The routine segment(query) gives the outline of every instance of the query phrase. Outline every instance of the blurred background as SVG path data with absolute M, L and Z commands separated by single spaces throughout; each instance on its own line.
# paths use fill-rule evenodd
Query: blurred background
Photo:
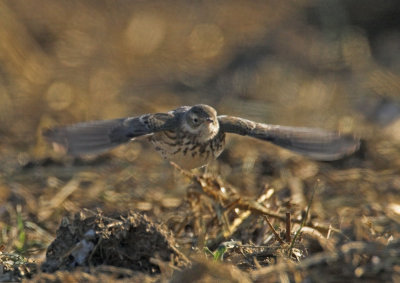
M 318 127 L 355 134 L 367 140 L 367 145 L 357 157 L 334 165 L 336 169 L 362 168 L 369 171 L 352 171 L 344 177 L 336 172 L 332 180 L 346 178 L 348 186 L 339 185 L 345 194 L 337 197 L 342 201 L 332 206 L 334 211 L 345 202 L 348 208 L 354 206 L 349 197 L 370 190 L 386 190 L 382 207 L 389 203 L 388 197 L 397 195 L 400 188 L 400 180 L 396 171 L 400 166 L 400 4 L 398 0 L 374 1 L 370 0 L 230 1 L 93 1 L 13 0 L 0 2 L 0 217 L 4 227 L 2 241 L 16 247 L 21 239 L 15 239 L 19 214 L 33 226 L 30 238 L 50 239 L 65 211 L 73 213 L 83 207 L 151 211 L 157 202 L 161 208 L 153 213 L 180 206 L 184 191 L 172 168 L 164 163 L 146 142 L 135 142 L 94 159 L 79 161 L 56 155 L 43 139 L 41 133 L 45 128 L 88 120 L 133 116 L 149 112 L 166 111 L 185 105 L 204 103 L 212 105 L 222 114 L 236 115 L 262 122 L 285 125 Z M 279 189 L 287 185 L 279 170 L 287 166 L 288 154 L 256 141 L 234 136 L 218 162 L 217 172 L 244 192 L 256 194 L 267 182 Z M 306 161 L 300 165 L 291 159 L 290 163 L 302 181 L 315 176 L 326 164 L 319 165 Z M 387 175 L 367 179 L 364 183 L 358 180 L 379 171 Z M 341 217 L 355 211 L 339 210 Z M 374 201 L 378 193 L 364 198 Z M 333 191 L 327 191 L 327 197 L 332 200 Z M 56 194 L 65 189 L 67 193 L 61 196 Z M 394 211 L 400 214 L 398 205 Z
M 272 123 L 321 127 L 366 135 L 364 126 L 392 127 L 389 133 L 399 132 L 400 56 L 400 4 L 396 1 L 340 1 L 336 0 L 314 1 L 206 1 L 195 2 L 178 1 L 2 1 L 0 23 L 0 124 L 1 142 L 39 157 L 46 155 L 40 145 L 39 131 L 44 127 L 55 124 L 66 124 L 84 120 L 103 119 L 136 115 L 148 112 L 171 110 L 181 105 L 191 105 L 202 102 L 213 105 L 221 113 L 232 114 Z

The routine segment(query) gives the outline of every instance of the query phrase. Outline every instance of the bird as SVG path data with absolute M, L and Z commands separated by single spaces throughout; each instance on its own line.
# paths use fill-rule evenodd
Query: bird
M 69 155 L 76 156 L 101 153 L 143 136 L 147 137 L 157 151 L 166 159 L 185 169 L 191 169 L 203 167 L 219 156 L 224 151 L 226 134 L 235 134 L 251 137 L 271 143 L 319 161 L 331 161 L 340 159 L 355 152 L 360 147 L 360 140 L 352 135 L 341 135 L 340 133 L 317 128 L 297 127 L 265 124 L 256 122 L 239 117 L 224 115 L 218 115 L 214 108 L 205 104 L 198 104 L 193 106 L 181 106 L 174 110 L 164 113 L 145 114 L 138 116 L 108 120 L 103 120 L 79 123 L 68 126 L 47 129 L 43 134 L 47 141 L 55 147 L 60 148 Z

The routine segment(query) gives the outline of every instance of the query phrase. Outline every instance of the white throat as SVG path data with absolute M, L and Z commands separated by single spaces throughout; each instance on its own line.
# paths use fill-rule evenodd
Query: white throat
M 208 124 L 203 124 L 201 125 L 197 128 L 193 128 L 185 122 L 184 122 L 182 126 L 183 126 L 183 130 L 197 136 L 197 138 L 198 142 L 202 142 L 200 143 L 206 142 L 214 138 L 217 134 L 219 130 L 219 126 L 216 122 Z

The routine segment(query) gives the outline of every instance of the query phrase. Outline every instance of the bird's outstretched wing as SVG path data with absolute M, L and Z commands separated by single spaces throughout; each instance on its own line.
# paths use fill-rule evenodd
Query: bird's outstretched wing
M 218 116 L 221 131 L 231 133 L 248 136 L 267 141 L 282 147 L 317 160 L 330 161 L 339 159 L 354 152 L 359 148 L 360 140 L 350 135 L 340 135 L 339 133 L 326 131 L 321 129 L 297 127 L 291 127 L 258 123 L 237 117 L 227 116 Z
M 98 121 L 79 123 L 64 127 L 58 127 L 47 130 L 43 134 L 48 141 L 64 151 L 68 154 L 74 155 L 100 153 L 108 150 L 137 137 L 154 133 L 159 131 L 172 130 L 177 127 L 177 116 L 171 112 L 169 113 L 164 113 L 146 114 L 141 116 L 109 120 Z

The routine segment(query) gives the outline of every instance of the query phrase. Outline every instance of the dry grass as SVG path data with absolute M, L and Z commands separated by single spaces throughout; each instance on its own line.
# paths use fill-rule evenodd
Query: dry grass
M 392 13 L 398 5 L 396 1 L 375 2 L 361 11 L 352 1 L 310 1 L 226 1 L 190 3 L 186 1 L 149 2 L 145 1 L 62 1 L 40 0 L 33 2 L 14 0 L 0 2 L 0 281 L 31 279 L 40 282 L 72 281 L 187 282 L 197 280 L 203 282 L 320 282 L 365 282 L 400 281 L 400 155 L 399 44 L 398 25 Z M 360 151 L 347 159 L 329 163 L 315 162 L 262 142 L 240 137 L 229 137 L 227 148 L 220 158 L 204 172 L 188 172 L 164 162 L 145 140 L 139 140 L 100 156 L 74 158 L 58 155 L 44 141 L 41 134 L 44 128 L 85 120 L 113 118 L 171 109 L 202 102 L 212 105 L 221 113 L 241 116 L 259 121 L 297 126 L 311 126 L 356 133 L 365 140 Z

